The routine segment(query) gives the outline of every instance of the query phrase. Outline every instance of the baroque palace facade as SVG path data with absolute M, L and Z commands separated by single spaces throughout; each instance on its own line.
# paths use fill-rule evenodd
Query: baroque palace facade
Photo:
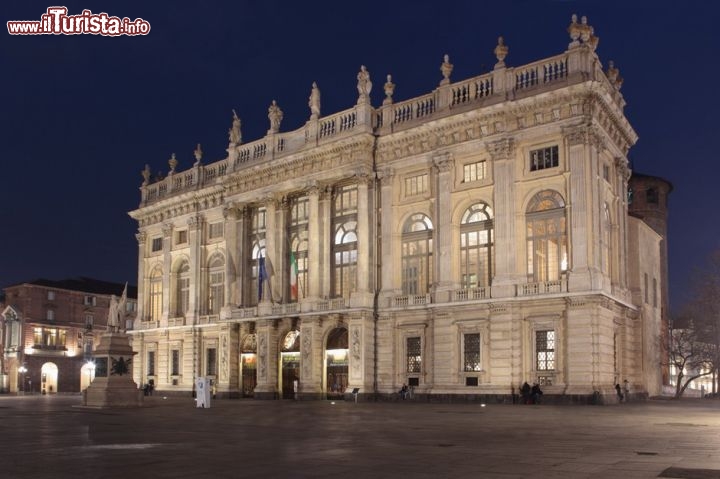
M 151 383 L 166 394 L 193 392 L 195 376 L 210 376 L 219 397 L 324 398 L 359 392 L 360 397 L 391 396 L 407 383 L 416 397 L 438 400 L 508 399 L 525 382 L 542 384 L 546 398 L 562 401 L 615 400 L 614 385 L 627 379 L 634 395 L 658 394 L 661 389 L 661 236 L 640 219 L 628 215 L 628 151 L 638 138 L 623 113 L 622 80 L 612 63 L 603 71 L 592 26 L 573 17 L 567 51 L 518 68 L 504 65 L 508 49 L 501 37 L 495 50 L 498 61 L 491 72 L 459 82 L 450 80 L 453 67 L 446 55 L 439 86 L 426 95 L 395 103 L 393 81 L 388 74 L 382 106 L 374 108 L 370 101 L 371 79 L 364 65 L 358 74 L 356 106 L 329 116 L 320 115 L 320 92 L 314 83 L 309 102 L 311 117 L 301 129 L 280 133 L 282 111 L 274 101 L 269 110 L 270 128 L 264 138 L 243 145 L 238 117 L 234 115 L 226 159 L 204 165 L 199 144 L 194 167 L 180 173 L 173 155 L 167 177 L 153 181 L 146 165 L 140 207 L 129 214 L 139 222 L 138 313 L 131 335 L 137 356 L 133 376 L 139 384 Z

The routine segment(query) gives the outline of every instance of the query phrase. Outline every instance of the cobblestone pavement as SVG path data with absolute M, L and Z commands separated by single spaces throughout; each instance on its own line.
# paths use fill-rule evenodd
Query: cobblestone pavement
M 24 478 L 239 478 L 243 477 L 320 478 L 341 477 L 446 478 L 472 477 L 489 478 L 642 478 L 671 477 L 691 479 L 720 478 L 720 400 L 651 401 L 610 406 L 587 406 L 436 404 L 407 401 L 387 402 L 215 400 L 209 409 L 197 409 L 193 399 L 147 397 L 143 409 L 79 409 L 80 396 L 0 396 L 0 477 L 5 479 Z

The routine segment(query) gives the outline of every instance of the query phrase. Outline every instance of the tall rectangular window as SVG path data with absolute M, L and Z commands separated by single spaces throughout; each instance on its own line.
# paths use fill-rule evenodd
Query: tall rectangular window
M 288 263 L 290 268 L 290 301 L 299 301 L 307 296 L 308 260 L 308 252 L 309 196 L 302 196 L 291 199 L 290 218 L 290 223 L 288 233 L 290 240 L 291 255 Z
M 486 161 L 485 160 L 463 165 L 463 183 L 471 182 L 481 180 L 486 178 L 487 171 L 486 170 Z
M 480 333 L 473 333 L 471 334 L 464 334 L 463 348 L 464 364 L 464 371 L 469 372 L 474 372 L 481 371 L 480 356 Z
M 530 151 L 530 171 L 536 171 L 549 168 L 556 167 L 559 165 L 558 145 L 550 147 L 543 148 Z
M 173 349 L 171 352 L 171 375 L 176 376 L 180 375 L 179 374 L 180 368 L 180 351 L 177 349 Z
M 54 300 L 55 300 L 55 292 L 53 291 L 48 291 L 47 294 L 47 299 L 51 301 Z
M 224 234 L 224 223 L 222 222 L 219 222 L 215 223 L 211 223 L 209 226 L 209 239 L 221 238 Z
M 351 292 L 355 290 L 357 278 L 358 241 L 357 232 L 357 211 L 358 189 L 356 184 L 336 187 L 333 205 L 333 224 L 334 238 L 332 247 L 333 257 L 332 272 L 333 296 L 349 298 Z
M 405 178 L 405 192 L 406 196 L 412 196 L 422 194 L 428 192 L 428 174 L 426 173 Z
M 93 329 L 94 319 L 93 315 L 87 314 L 85 316 L 85 328 L 87 331 L 91 331 Z
M 208 348 L 206 351 L 206 375 L 211 376 L 215 376 L 217 373 L 217 348 Z
M 153 238 L 151 244 L 151 251 L 153 252 L 157 252 L 162 250 L 162 237 L 156 237 L 158 238 Z
M 52 321 L 55 320 L 55 311 L 51 309 L 48 309 L 46 313 L 46 318 L 48 321 Z
M 147 373 L 150 377 L 155 375 L 155 351 L 149 351 L 147 354 Z
M 408 337 L 406 340 L 406 355 L 407 373 L 421 373 L 421 337 Z
M 540 331 L 536 331 L 536 369 L 539 371 L 555 370 L 555 330 L 542 330 Z

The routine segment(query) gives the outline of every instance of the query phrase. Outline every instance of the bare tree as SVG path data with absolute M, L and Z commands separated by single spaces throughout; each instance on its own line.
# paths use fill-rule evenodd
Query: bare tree
M 712 363 L 713 347 L 702 339 L 703 333 L 697 330 L 692 320 L 682 321 L 683 327 L 671 328 L 670 333 L 670 342 L 669 353 L 670 365 L 674 366 L 677 374 L 675 398 L 680 398 L 691 383 L 698 378 L 712 374 L 714 369 Z

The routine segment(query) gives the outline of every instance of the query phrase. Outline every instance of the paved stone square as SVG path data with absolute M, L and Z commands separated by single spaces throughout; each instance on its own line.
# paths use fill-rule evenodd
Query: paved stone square
M 215 400 L 209 409 L 196 409 L 192 398 L 147 397 L 143 409 L 82 409 L 79 396 L 0 396 L 0 478 L 121 478 L 356 477 L 609 478 L 720 478 L 720 402 L 712 400 L 652 401 L 601 407 L 587 406 L 439 404 L 408 401 L 386 402 Z

